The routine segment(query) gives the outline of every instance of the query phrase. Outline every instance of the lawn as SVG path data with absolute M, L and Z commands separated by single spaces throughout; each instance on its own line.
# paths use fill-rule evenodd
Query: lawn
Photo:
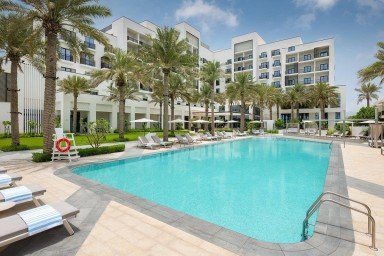
M 20 138 L 20 144 L 26 146 L 30 149 L 41 149 L 43 146 L 43 137 L 24 137 Z M 125 138 L 129 141 L 136 141 L 138 138 L 138 136 L 143 136 L 145 132 L 141 131 L 132 131 L 125 134 Z M 84 135 L 76 135 L 75 137 L 76 145 L 78 146 L 85 145 L 89 145 L 89 143 L 86 136 Z M 117 142 L 118 138 L 118 134 L 112 133 L 106 135 L 106 140 L 102 143 L 112 143 Z M 0 150 L 4 149 L 3 148 L 11 145 L 11 138 L 0 138 Z M 155 132 L 157 133 L 159 137 L 160 137 L 164 136 L 162 132 Z M 187 131 L 176 131 L 176 133 L 184 134 Z

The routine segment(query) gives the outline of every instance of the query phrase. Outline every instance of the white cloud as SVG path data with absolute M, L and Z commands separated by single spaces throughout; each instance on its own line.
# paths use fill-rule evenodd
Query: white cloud
M 382 12 L 384 9 L 384 0 L 356 0 L 357 6 L 358 4 L 359 9 L 355 16 L 355 21 L 360 25 L 366 25 L 373 22 L 374 19 L 382 16 Z
M 239 24 L 238 20 L 237 15 L 229 10 L 225 10 L 216 5 L 212 2 L 210 3 L 204 0 L 187 0 L 183 2 L 180 8 L 176 10 L 175 15 L 176 19 L 179 20 L 195 18 L 199 20 L 203 30 L 208 31 L 212 25 L 219 23 L 223 23 L 229 27 L 235 27 Z
M 316 18 L 315 14 L 311 13 L 307 14 L 304 14 L 299 17 L 296 21 L 296 27 L 300 28 L 301 29 L 306 29 L 306 30 L 311 28 L 312 23 L 316 20 Z
M 357 0 L 357 4 L 361 6 L 362 7 L 368 7 L 373 11 L 378 11 L 384 8 L 384 0 Z
M 331 8 L 339 1 L 337 0 L 293 0 L 296 6 L 300 7 L 304 6 L 309 8 L 314 9 L 326 10 Z

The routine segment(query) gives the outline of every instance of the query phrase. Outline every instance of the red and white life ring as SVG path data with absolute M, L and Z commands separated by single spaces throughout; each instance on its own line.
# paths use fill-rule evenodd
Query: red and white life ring
M 55 146 L 58 151 L 62 153 L 67 152 L 70 150 L 71 144 L 69 139 L 65 138 L 61 138 L 56 141 L 56 145 Z M 64 142 L 65 142 L 66 146 L 65 147 L 61 147 L 61 143 Z

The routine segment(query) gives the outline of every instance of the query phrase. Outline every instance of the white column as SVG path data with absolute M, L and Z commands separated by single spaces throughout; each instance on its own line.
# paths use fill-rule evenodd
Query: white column
M 62 120 L 61 119 L 62 125 L 62 127 L 64 131 L 69 131 L 70 129 L 70 115 L 72 108 L 72 106 L 70 98 L 68 95 L 63 95 L 62 100 L 63 103 L 62 104 L 61 116 Z
M 96 121 L 96 103 L 90 103 L 89 110 L 89 120 L 87 121 L 92 122 Z
M 135 107 L 133 106 L 131 106 L 130 121 L 134 121 L 135 119 L 135 112 L 136 114 L 135 110 Z M 131 123 L 131 129 L 135 129 L 136 128 L 136 124 L 131 122 L 130 125 Z
M 118 106 L 115 104 L 113 104 L 112 107 L 111 119 L 111 123 L 110 125 L 112 129 L 112 131 L 116 129 L 117 129 L 117 122 L 118 124 L 117 120 Z

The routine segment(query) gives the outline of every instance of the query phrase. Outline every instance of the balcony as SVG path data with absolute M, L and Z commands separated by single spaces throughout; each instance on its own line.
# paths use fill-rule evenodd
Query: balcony
M 329 71 L 329 66 L 322 66 L 324 67 L 319 66 L 321 67 L 316 67 L 316 71 Z
M 329 57 L 329 52 L 325 51 L 323 52 L 321 52 L 314 55 L 314 58 L 318 58 Z
M 280 67 L 281 65 L 281 63 L 273 63 L 273 65 L 271 66 L 276 67 Z
M 310 73 L 314 72 L 313 68 L 312 67 L 309 69 L 300 69 L 300 73 Z
M 328 83 L 329 81 L 329 79 L 328 78 L 324 78 L 322 79 L 316 79 L 316 83 Z
M 290 58 L 288 59 L 287 59 L 286 63 L 294 63 L 298 61 L 294 58 Z
M 293 74 L 297 74 L 298 73 L 297 70 L 293 69 L 288 69 L 288 71 L 287 69 L 285 73 L 289 75 Z
M 268 69 L 269 67 L 269 65 L 261 65 L 260 64 L 259 69 Z
M 273 74 L 274 79 L 276 77 L 281 77 L 281 73 L 277 73 L 279 74 Z
M 307 80 L 309 79 L 305 80 L 301 80 L 299 83 L 306 85 L 309 85 L 314 84 L 314 80 L 312 79 Z
M 86 47 L 91 49 L 95 49 L 95 44 L 91 42 L 85 41 L 84 42 L 84 43 Z
M 268 54 L 260 54 L 259 57 L 261 59 L 269 57 L 266 55 Z
M 95 64 L 94 60 L 92 60 L 85 58 L 81 57 L 83 58 L 80 58 L 80 64 L 91 66 L 93 66 L 94 68 Z
M 273 57 L 280 56 L 281 55 L 280 51 L 272 51 L 271 56 Z
M 104 69 L 102 68 L 109 69 L 111 68 L 111 64 L 106 62 L 101 62 L 101 68 Z
M 127 36 L 127 40 L 138 44 L 139 42 L 136 38 L 129 36 Z
M 260 74 L 259 79 L 269 79 L 269 75 L 261 75 Z

